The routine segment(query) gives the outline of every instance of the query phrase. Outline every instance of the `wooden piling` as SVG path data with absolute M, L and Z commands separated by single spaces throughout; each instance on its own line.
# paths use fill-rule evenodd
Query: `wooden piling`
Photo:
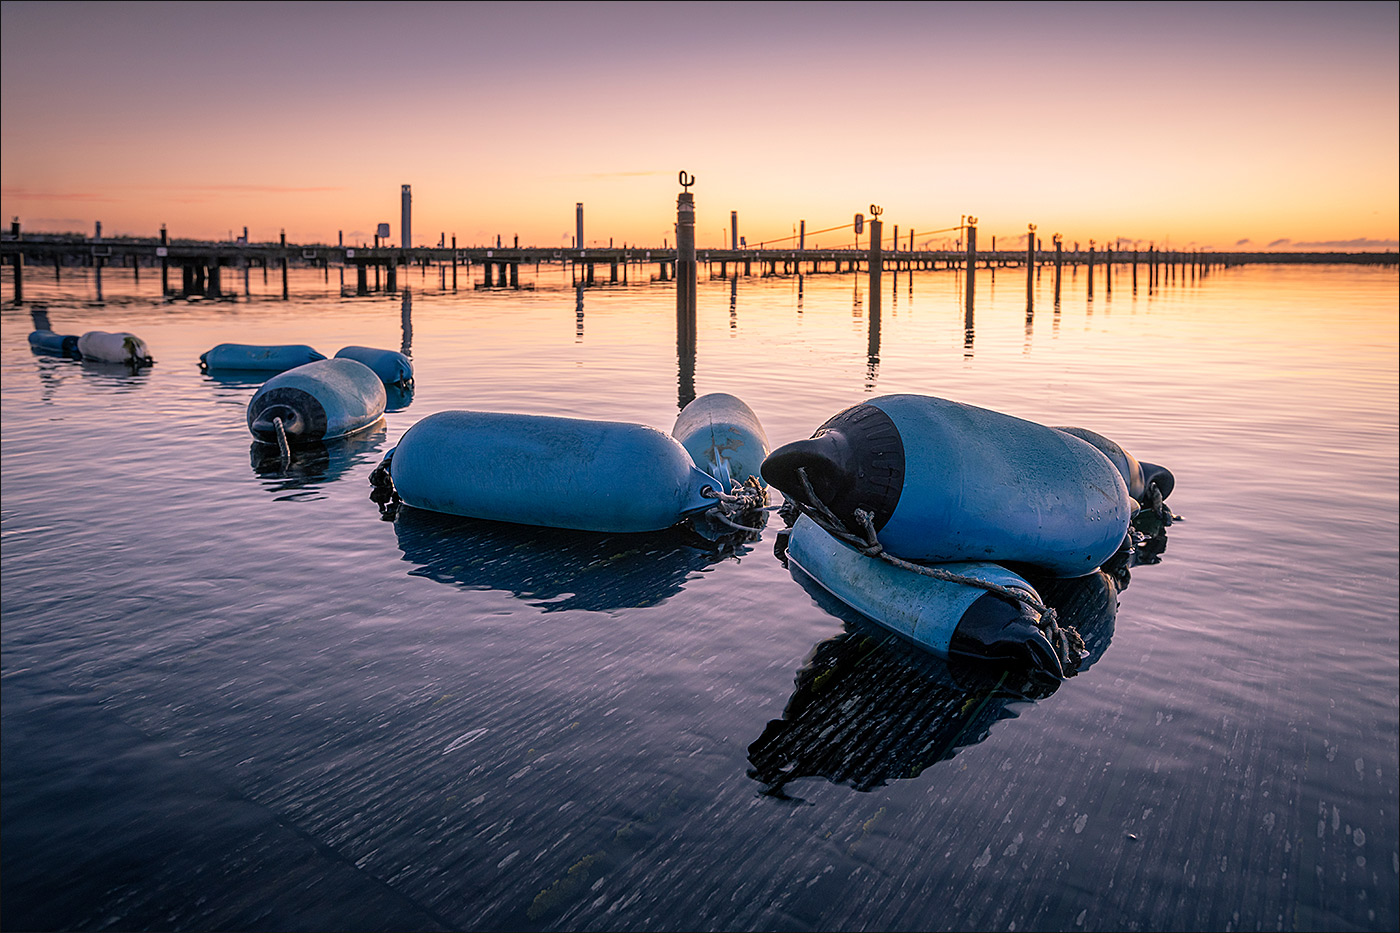
M 870 228 L 870 245 L 868 251 L 869 301 L 871 315 L 879 315 L 881 294 L 881 278 L 883 267 L 882 236 L 882 223 L 879 218 L 881 211 L 878 205 L 871 204 L 870 209 L 871 213 Z
M 970 319 L 973 312 L 974 302 L 975 269 L 977 252 L 976 239 L 977 232 L 976 227 L 977 217 L 968 217 L 966 221 L 967 244 L 966 253 L 966 293 L 966 313 Z
M 1027 300 L 1027 311 L 1032 310 L 1034 302 L 1034 281 L 1036 262 L 1036 239 L 1035 235 L 1036 225 L 1032 223 L 1028 224 L 1026 265 L 1027 271 L 1027 282 L 1026 286 Z

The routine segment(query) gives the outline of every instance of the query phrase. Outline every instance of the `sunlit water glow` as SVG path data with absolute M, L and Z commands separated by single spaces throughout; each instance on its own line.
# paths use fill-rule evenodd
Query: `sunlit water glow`
M 1024 698 L 898 648 L 809 593 L 772 556 L 776 517 L 757 542 L 717 549 L 679 531 L 624 537 L 554 532 L 406 512 L 389 524 L 369 498 L 368 472 L 414 421 L 438 410 L 469 408 L 635 421 L 670 429 L 687 379 L 677 357 L 673 291 L 633 266 L 629 284 L 574 291 L 567 273 L 527 270 L 525 290 L 458 290 L 437 269 L 406 274 L 407 295 L 342 296 L 339 271 L 293 270 L 284 302 L 279 272 L 230 273 L 237 301 L 162 302 L 157 272 L 105 269 L 100 301 L 92 271 L 28 272 L 26 298 L 45 303 L 57 331 L 130 330 L 147 340 L 157 364 L 139 373 L 31 354 L 28 308 L 3 308 L 3 910 L 7 928 L 934 929 L 1394 929 L 1397 924 L 1397 277 L 1395 269 L 1250 267 L 1134 288 L 1126 267 L 1088 296 L 1086 269 L 1066 270 L 1057 308 L 1051 267 L 1041 271 L 1030 314 L 1022 270 L 979 271 L 970 320 L 957 273 L 885 274 L 877 340 L 863 276 L 702 280 L 693 390 L 733 392 L 754 408 L 775 445 L 796 439 L 859 399 L 892 392 L 932 393 L 1046 423 L 1088 426 L 1175 473 L 1174 524 L 1159 564 L 1135 567 L 1117 608 L 1090 634 L 1095 663 L 1049 696 Z M 258 381 L 201 375 L 197 356 L 219 342 L 412 347 L 416 396 L 371 432 L 306 454 L 288 471 L 257 458 L 243 416 Z M 789 708 L 782 763 L 795 773 L 778 788 L 749 750 Z

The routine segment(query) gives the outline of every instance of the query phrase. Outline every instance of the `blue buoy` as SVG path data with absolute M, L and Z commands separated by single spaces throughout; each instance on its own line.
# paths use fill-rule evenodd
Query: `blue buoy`
M 1057 427 L 1056 429 L 1081 439 L 1090 444 L 1106 456 L 1119 472 L 1124 480 L 1131 498 L 1140 504 L 1151 506 L 1154 488 L 1163 500 L 1168 497 L 1174 488 L 1174 477 L 1166 467 L 1139 461 L 1112 440 L 1094 431 L 1077 427 Z
M 734 483 L 744 484 L 751 475 L 762 483 L 761 466 L 769 451 L 768 439 L 756 415 L 741 399 L 725 393 L 712 393 L 694 399 L 680 412 L 671 433 L 684 447 L 697 467 L 722 481 L 727 491 Z
M 35 330 L 29 334 L 29 344 L 35 352 L 60 356 L 72 359 L 80 359 L 80 354 L 78 348 L 78 335 L 61 335 L 49 330 Z
M 1063 677 L 1063 668 L 1053 646 L 1038 627 L 1039 615 L 1026 604 L 1014 602 L 976 586 L 933 578 L 866 555 L 832 537 L 804 514 L 794 524 L 786 547 L 789 566 L 798 569 L 847 606 L 939 656 L 958 654 L 1007 661 Z M 986 562 L 957 562 L 938 565 L 938 569 L 990 583 L 1040 601 L 1035 589 L 1020 576 L 997 564 Z
M 112 363 L 119 363 L 140 366 L 150 365 L 153 361 L 148 348 L 142 339 L 126 332 L 111 333 L 100 331 L 89 331 L 78 337 L 77 350 L 83 359 Z
M 431 511 L 524 524 L 605 532 L 657 531 L 676 524 L 688 515 L 716 505 L 718 481 L 694 466 L 688 453 L 675 439 L 651 427 L 636 424 L 502 413 L 447 411 L 428 416 L 409 429 L 389 457 L 389 475 L 398 497 L 406 504 Z
M 369 368 L 353 360 L 324 359 L 300 366 L 272 377 L 253 396 L 247 409 L 247 425 L 256 439 L 265 443 L 282 444 L 281 436 L 291 445 L 334 439 L 357 432 L 377 422 L 384 414 L 386 398 L 383 385 Z
M 403 353 L 396 351 L 356 346 L 347 346 L 336 352 L 335 358 L 353 359 L 366 365 L 375 373 L 386 386 L 396 386 L 411 387 L 413 383 L 413 368 L 411 360 Z
M 977 407 L 928 396 L 892 394 L 844 410 L 821 426 L 812 438 L 776 449 L 763 464 L 763 476 L 810 515 L 826 508 L 853 533 L 862 533 L 856 510 L 869 513 L 882 545 L 892 554 L 910 560 L 937 562 L 980 560 L 1029 564 L 1064 577 L 1089 573 L 1115 552 L 1127 533 L 1131 508 L 1125 483 L 1111 461 L 1087 442 L 1052 428 Z
M 327 359 L 324 355 L 306 345 L 251 345 L 231 343 L 218 344 L 200 356 L 200 367 L 207 371 L 230 370 L 247 370 L 283 372 L 308 363 Z

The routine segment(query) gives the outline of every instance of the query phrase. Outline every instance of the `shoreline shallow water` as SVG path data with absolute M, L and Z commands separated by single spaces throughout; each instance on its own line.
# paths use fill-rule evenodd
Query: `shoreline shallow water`
M 673 291 L 661 283 L 574 290 L 563 276 L 543 275 L 532 291 L 441 290 L 435 273 L 405 275 L 406 294 L 342 297 L 335 274 L 293 270 L 289 301 L 274 281 L 234 302 L 162 302 L 157 276 L 107 270 L 102 303 L 85 274 L 25 283 L 60 332 L 132 330 L 157 360 L 140 373 L 31 354 L 28 308 L 0 308 L 3 664 L 3 918 L 6 928 L 939 929 L 1393 929 L 1400 920 L 1400 831 L 1397 827 L 1397 274 L 1394 268 L 1241 267 L 1135 294 L 1124 271 L 1089 298 L 1083 270 L 1066 272 L 1057 309 L 1047 269 L 1028 313 L 1022 270 L 978 271 L 975 315 L 968 316 L 955 272 L 887 275 L 876 327 L 862 276 L 702 280 L 695 357 L 677 356 Z M 1048 424 L 1081 424 L 1174 471 L 1173 524 L 1157 563 L 1134 567 L 1087 670 L 1041 698 L 982 683 L 833 612 L 773 558 L 774 519 L 756 542 L 710 547 L 678 533 L 599 537 L 411 513 L 386 523 L 369 497 L 368 472 L 416 420 L 454 407 L 633 421 L 667 430 L 690 389 L 733 393 L 755 410 L 774 446 L 803 437 L 841 408 L 882 393 L 931 393 Z M 258 382 L 201 375 L 198 355 L 220 342 L 409 347 L 417 374 L 414 397 L 377 427 L 284 469 L 258 460 L 243 415 Z M 794 755 L 804 773 L 769 794 L 753 745 Z

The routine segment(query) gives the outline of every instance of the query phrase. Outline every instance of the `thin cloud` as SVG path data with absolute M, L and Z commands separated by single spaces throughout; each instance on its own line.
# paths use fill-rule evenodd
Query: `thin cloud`
M 1239 247 L 1248 245 L 1253 242 L 1251 238 L 1244 238 L 1236 241 L 1235 246 Z
M 68 202 L 115 203 L 117 199 L 101 195 L 81 192 L 58 192 L 36 191 L 13 187 L 0 188 L 0 196 L 21 201 L 29 201 L 34 200 Z
M 1346 240 L 1312 241 L 1296 243 L 1296 246 L 1307 248 L 1361 249 L 1394 248 L 1400 247 L 1400 240 L 1392 239 L 1377 239 L 1360 237 Z
M 1285 245 L 1292 243 L 1291 238 L 1281 238 L 1273 241 L 1268 244 L 1268 248 L 1272 248 Z
M 219 184 L 214 185 L 176 186 L 174 190 L 197 192 L 230 193 L 296 194 L 301 193 L 331 193 L 347 191 L 346 187 L 332 186 L 289 186 L 234 184 Z
M 643 170 L 641 171 L 627 171 L 592 173 L 588 173 L 572 176 L 579 178 L 601 179 L 614 178 L 643 177 L 666 175 L 670 174 L 669 172 L 650 170 Z

